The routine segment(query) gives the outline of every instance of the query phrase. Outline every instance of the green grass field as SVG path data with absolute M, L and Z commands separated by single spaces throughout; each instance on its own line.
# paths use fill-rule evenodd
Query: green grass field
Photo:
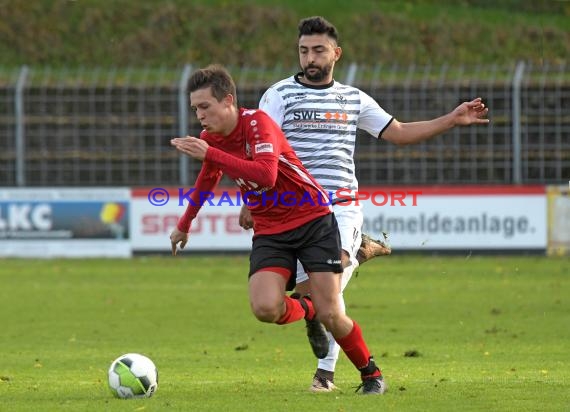
M 342 391 L 330 394 L 313 394 L 307 391 L 316 364 L 304 335 L 304 325 L 299 323 L 282 327 L 258 322 L 250 313 L 247 296 L 247 257 L 199 257 L 188 254 L 181 257 L 141 257 L 130 260 L 0 260 L 0 410 L 19 411 L 460 411 L 567 411 L 570 407 L 570 263 L 567 258 L 521 257 L 434 257 L 394 256 L 367 263 L 345 292 L 349 313 L 362 325 L 367 340 L 389 383 L 389 391 L 384 397 L 363 397 L 353 393 L 359 376 L 343 354 L 339 362 L 335 381 Z M 124 352 L 141 352 L 155 361 L 159 371 L 159 389 L 153 398 L 141 400 L 121 400 L 113 398 L 106 386 L 106 370 L 113 359 Z M 404 356 L 410 350 L 419 356 Z

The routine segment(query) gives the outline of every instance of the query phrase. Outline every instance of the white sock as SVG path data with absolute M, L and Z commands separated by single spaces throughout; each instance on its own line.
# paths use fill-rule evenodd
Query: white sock
M 326 357 L 318 360 L 318 369 L 321 369 L 333 372 L 335 371 L 335 367 L 339 356 L 340 351 L 340 347 L 336 342 L 330 332 L 326 332 L 329 338 L 329 350 Z M 341 307 L 341 311 L 345 314 L 345 304 L 342 292 L 339 295 Z

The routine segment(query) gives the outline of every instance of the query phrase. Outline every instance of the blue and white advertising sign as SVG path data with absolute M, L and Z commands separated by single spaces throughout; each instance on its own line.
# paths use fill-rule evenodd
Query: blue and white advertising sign
M 129 225 L 130 189 L 104 189 L 98 188 L 90 189 L 28 188 L 24 189 L 0 188 L 0 257 L 131 257 Z

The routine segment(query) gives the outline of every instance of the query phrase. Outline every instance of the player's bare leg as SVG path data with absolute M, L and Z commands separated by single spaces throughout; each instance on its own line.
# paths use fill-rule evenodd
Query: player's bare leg
M 270 323 L 285 324 L 294 322 L 302 319 L 306 321 L 309 340 L 313 352 L 318 359 L 326 356 L 329 348 L 329 340 L 325 327 L 317 318 L 311 299 L 305 296 L 286 296 L 285 292 L 287 280 L 283 275 L 267 270 L 263 270 L 251 275 L 249 282 L 249 293 L 251 310 L 258 320 Z
M 346 314 L 343 291 L 359 265 L 357 254 L 362 240 L 359 228 L 361 224 L 362 217 L 358 208 L 341 207 L 335 209 L 335 215 L 339 224 L 339 229 L 343 248 L 341 257 L 344 270 L 342 277 L 339 300 L 342 313 Z M 319 358 L 316 370 L 313 375 L 310 391 L 315 392 L 330 392 L 338 388 L 334 383 L 334 373 L 340 350 L 340 346 L 336 342 L 331 333 L 327 332 L 329 343 L 327 355 Z M 376 243 L 369 236 L 365 236 L 363 245 L 360 252 L 361 257 L 370 258 L 391 252 L 386 242 L 381 244 L 381 250 L 376 247 Z M 310 294 L 310 280 L 301 281 L 308 277 L 299 266 L 297 273 L 297 279 L 298 283 L 295 290 L 303 295 Z
M 280 319 L 286 311 L 284 297 L 286 286 L 286 279 L 279 274 L 269 271 L 262 270 L 252 275 L 249 280 L 249 290 L 250 306 L 253 313 L 257 319 L 263 322 L 274 323 Z
M 325 328 L 323 324 L 316 318 L 310 319 L 305 318 L 308 339 L 314 354 L 319 360 L 327 357 L 331 343 L 334 343 L 332 336 Z M 295 289 L 295 293 L 290 296 L 291 298 L 298 299 L 303 303 L 306 303 L 306 299 L 310 299 L 310 280 L 306 280 L 296 285 Z
M 362 331 L 357 323 L 346 315 L 341 309 L 339 296 L 341 287 L 340 274 L 334 274 L 322 272 L 311 273 L 311 283 L 312 299 L 318 318 L 332 334 L 336 341 L 356 368 L 360 371 L 362 382 L 360 386 L 363 394 L 383 394 L 386 388 L 380 369 L 376 366 L 362 335 Z
M 312 383 L 309 389 L 313 392 L 330 392 L 339 388 L 334 383 L 334 373 L 341 348 L 336 342 L 331 332 L 327 331 L 326 333 L 328 340 L 328 346 L 326 355 L 319 358 L 316 371 L 314 372 Z M 345 269 L 345 273 L 343 273 L 341 281 L 341 290 L 343 290 L 351 276 L 353 268 L 349 267 L 350 263 L 350 257 L 344 249 L 341 256 L 342 264 Z M 306 281 L 298 283 L 295 288 L 296 292 L 306 295 L 310 293 L 310 279 Z M 342 292 L 339 295 L 339 303 L 342 313 L 346 314 L 344 299 Z

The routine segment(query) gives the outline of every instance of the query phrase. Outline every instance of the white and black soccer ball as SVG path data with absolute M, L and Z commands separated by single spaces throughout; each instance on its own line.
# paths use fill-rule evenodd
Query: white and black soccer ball
M 147 357 L 143 355 L 135 353 L 129 353 L 121 356 L 113 361 L 108 371 L 108 381 L 110 389 L 115 396 L 121 398 L 143 398 L 152 396 L 157 389 L 158 383 L 158 373 L 155 364 Z

